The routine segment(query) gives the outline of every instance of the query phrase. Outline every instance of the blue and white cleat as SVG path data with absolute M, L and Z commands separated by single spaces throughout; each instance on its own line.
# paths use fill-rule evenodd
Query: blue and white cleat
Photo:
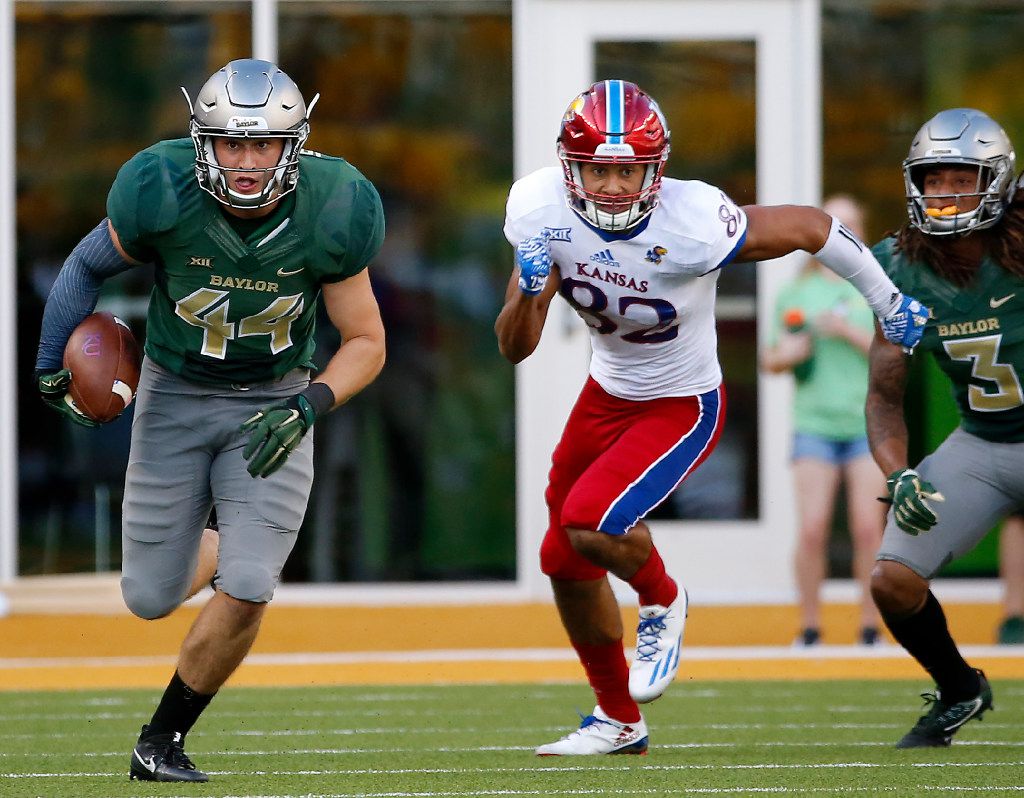
M 568 735 L 555 742 L 538 747 L 535 752 L 537 756 L 563 756 L 617 754 L 646 755 L 648 746 L 648 733 L 646 724 L 642 717 L 638 722 L 625 724 L 610 718 L 597 705 L 592 714 L 582 719 L 580 727 Z
M 638 703 L 648 703 L 661 696 L 676 676 L 679 666 L 680 652 L 688 609 L 688 598 L 685 589 L 681 588 L 678 597 L 668 608 L 658 605 L 640 606 L 639 611 L 639 622 L 637 633 L 636 655 L 630 667 L 629 681 L 630 696 Z

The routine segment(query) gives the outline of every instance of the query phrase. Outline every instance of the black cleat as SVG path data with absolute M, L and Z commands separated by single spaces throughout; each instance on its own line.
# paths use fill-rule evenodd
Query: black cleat
M 942 702 L 940 692 L 921 694 L 927 704 L 931 704 L 928 712 L 919 719 L 917 723 L 895 746 L 900 749 L 924 747 L 946 747 L 951 745 L 953 736 L 965 723 L 974 718 L 981 719 L 984 712 L 992 709 L 992 690 L 982 670 L 977 670 L 980 681 L 980 690 L 978 695 L 973 698 L 953 704 Z
M 138 780 L 164 782 L 208 782 L 209 778 L 204 772 L 198 771 L 184 751 L 180 733 L 146 736 L 148 726 L 143 726 L 141 734 L 131 756 L 130 771 L 130 780 Z

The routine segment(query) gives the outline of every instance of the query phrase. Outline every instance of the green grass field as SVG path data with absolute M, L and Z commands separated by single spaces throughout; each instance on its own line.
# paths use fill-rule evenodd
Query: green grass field
M 995 681 L 995 712 L 966 726 L 951 748 L 896 752 L 892 744 L 918 717 L 925 682 L 681 682 L 645 711 L 652 737 L 647 757 L 536 758 L 532 748 L 562 735 L 578 723 L 573 709 L 591 710 L 592 697 L 583 685 L 528 685 L 271 689 L 227 688 L 190 735 L 187 751 L 212 778 L 207 785 L 165 785 L 127 781 L 128 756 L 140 725 L 147 720 L 158 696 L 156 691 L 0 693 L 0 797 L 84 798 L 142 796 L 198 796 L 270 798 L 335 798 L 477 796 L 860 795 L 930 796 L 946 794 L 1020 795 L 1024 788 L 1024 681 Z

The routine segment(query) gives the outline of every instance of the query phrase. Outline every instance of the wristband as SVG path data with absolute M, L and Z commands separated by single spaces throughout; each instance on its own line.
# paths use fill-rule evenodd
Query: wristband
M 334 407 L 336 400 L 334 393 L 326 383 L 320 382 L 312 382 L 297 395 L 305 400 L 314 412 L 317 418 L 328 412 Z

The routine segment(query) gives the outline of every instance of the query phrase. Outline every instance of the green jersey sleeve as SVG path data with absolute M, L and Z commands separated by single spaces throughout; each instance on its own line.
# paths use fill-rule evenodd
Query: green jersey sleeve
M 889 276 L 893 279 L 893 253 L 896 240 L 892 237 L 887 237 L 874 245 L 871 249 L 872 253 Z
M 137 260 L 149 260 L 152 256 L 151 244 L 153 237 L 172 229 L 178 219 L 180 189 L 184 181 L 194 179 L 192 174 L 183 174 L 181 152 L 183 147 L 180 141 L 159 143 L 137 154 L 121 167 L 107 197 L 107 213 L 125 251 Z
M 347 179 L 344 171 L 325 199 L 315 224 L 316 246 L 324 252 L 325 261 L 318 270 L 321 282 L 339 282 L 364 270 L 378 253 L 383 243 L 385 226 L 383 209 L 379 195 L 372 183 L 346 164 L 346 170 L 354 175 L 356 179 Z

